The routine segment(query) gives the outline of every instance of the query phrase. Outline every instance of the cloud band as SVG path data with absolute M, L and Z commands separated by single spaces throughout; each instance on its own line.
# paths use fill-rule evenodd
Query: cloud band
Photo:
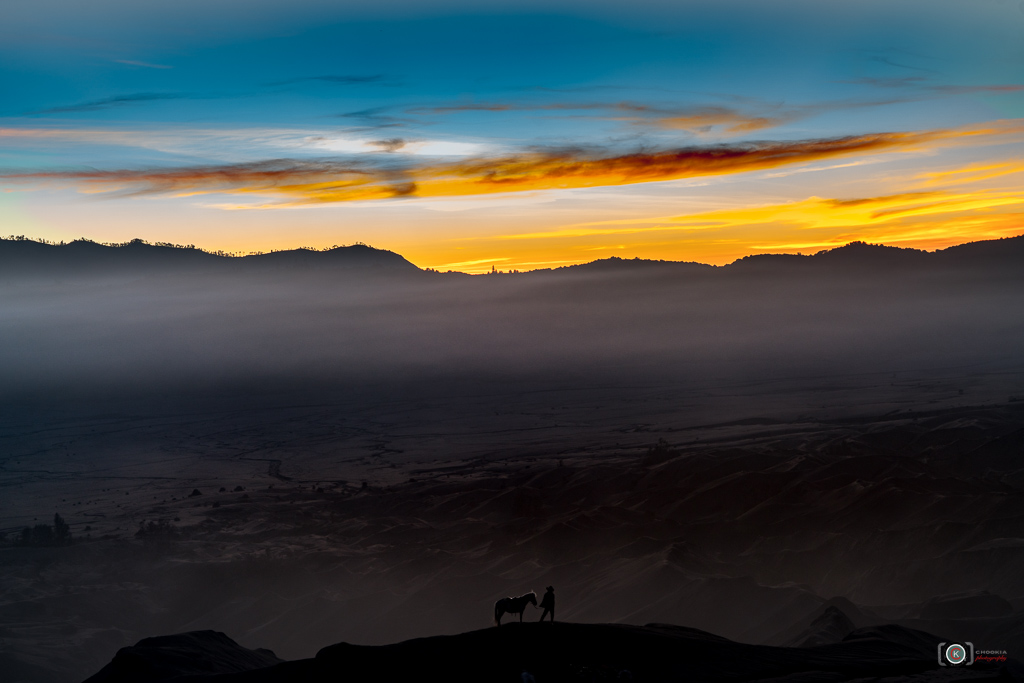
M 85 192 L 182 195 L 221 193 L 240 195 L 261 195 L 275 199 L 274 207 L 406 197 L 456 197 L 510 192 L 567 189 L 623 185 L 761 170 L 837 157 L 910 149 L 945 139 L 1005 132 L 999 128 L 970 131 L 891 132 L 821 139 L 700 146 L 619 154 L 583 149 L 549 149 L 439 163 L 430 161 L 403 166 L 390 161 L 300 160 L 274 160 L 245 164 L 203 166 L 169 169 L 11 173 L 0 176 L 9 181 L 36 182 L 72 182 Z

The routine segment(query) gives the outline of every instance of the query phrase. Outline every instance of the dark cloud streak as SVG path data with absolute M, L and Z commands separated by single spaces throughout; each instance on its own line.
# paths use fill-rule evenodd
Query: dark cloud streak
M 352 119 L 358 121 L 362 126 L 355 130 L 373 130 L 387 128 L 401 127 L 409 124 L 416 123 L 413 119 L 396 117 L 385 113 L 391 111 L 392 107 L 376 107 L 336 115 L 339 118 Z
M 922 93 L 919 96 L 905 98 L 901 101 L 918 101 L 935 96 L 950 95 L 990 93 L 994 94 L 1024 91 L 1024 85 L 1018 84 L 963 85 L 949 84 L 929 84 L 927 78 L 915 76 L 909 77 L 887 78 L 864 77 L 839 82 L 856 85 L 864 85 L 888 89 L 901 89 L 916 90 Z
M 370 143 L 385 152 L 394 152 L 403 148 L 407 145 L 407 141 L 401 138 L 392 138 L 390 139 L 374 141 Z
M 1012 93 L 1024 90 L 1024 85 L 1014 84 L 974 85 L 951 85 L 927 84 L 928 79 L 922 75 L 896 78 L 861 78 L 839 82 L 856 85 L 866 85 L 889 89 L 904 89 L 912 92 L 892 97 L 864 100 L 849 99 L 808 104 L 777 104 L 743 98 L 742 106 L 646 104 L 627 101 L 609 102 L 503 102 L 499 101 L 467 102 L 407 107 L 403 112 L 415 117 L 455 115 L 468 112 L 565 112 L 567 116 L 585 116 L 574 112 L 599 112 L 589 118 L 623 121 L 632 125 L 705 133 L 716 129 L 728 133 L 747 133 L 775 127 L 828 112 L 878 107 L 920 101 L 952 95 L 984 93 Z
M 718 106 L 658 106 L 622 101 L 618 102 L 599 102 L 519 104 L 496 102 L 466 103 L 428 107 L 424 106 L 408 108 L 405 113 L 416 115 L 445 115 L 466 112 L 555 111 L 563 112 L 584 111 L 604 111 L 603 115 L 594 118 L 624 121 L 633 124 L 704 132 L 718 126 L 729 133 L 746 132 L 773 127 L 800 117 L 798 110 L 779 111 L 775 114 L 749 114 L 730 107 Z
M 190 96 L 178 93 L 134 93 L 126 95 L 114 96 L 71 105 L 54 107 L 28 112 L 28 115 L 83 112 L 101 110 L 131 104 L 158 101 L 182 99 Z

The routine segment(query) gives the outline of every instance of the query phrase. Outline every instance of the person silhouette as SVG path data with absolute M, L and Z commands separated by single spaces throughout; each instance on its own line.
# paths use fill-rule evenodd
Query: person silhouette
M 540 619 L 542 623 L 550 612 L 552 624 L 554 622 L 555 596 L 553 586 L 548 586 L 541 602 L 539 606 L 544 610 Z

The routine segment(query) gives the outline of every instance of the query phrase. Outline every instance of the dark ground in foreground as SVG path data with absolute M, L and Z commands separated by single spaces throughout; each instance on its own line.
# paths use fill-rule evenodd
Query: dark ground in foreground
M 5 547 L 0 553 L 5 590 L 1 608 L 4 668 L 32 681 L 76 681 L 96 671 L 122 646 L 151 635 L 212 628 L 231 634 L 248 647 L 268 647 L 287 659 L 310 657 L 319 648 L 338 642 L 381 644 L 433 633 L 457 633 L 489 625 L 494 599 L 555 585 L 561 618 L 577 622 L 678 623 L 746 643 L 795 646 L 844 638 L 857 629 L 892 623 L 1014 654 L 1024 651 L 1024 477 L 1018 461 L 1024 441 L 1024 402 L 1000 405 L 948 407 L 855 418 L 751 419 L 660 432 L 660 445 L 639 425 L 618 435 L 627 444 L 563 453 L 500 452 L 473 459 L 383 462 L 395 454 L 368 455 L 362 473 L 388 476 L 370 481 L 302 477 L 303 460 L 232 460 L 195 472 L 193 479 L 129 478 L 97 496 L 109 502 L 92 539 L 57 548 Z
M 1024 677 L 1024 666 L 1014 660 L 998 662 L 977 661 L 957 667 L 939 665 L 933 634 L 891 625 L 855 630 L 839 641 L 796 648 L 744 645 L 699 630 L 664 624 L 640 626 L 571 623 L 517 624 L 454 635 L 423 638 L 385 646 L 359 646 L 342 643 L 323 648 L 315 658 L 282 663 L 270 652 L 245 650 L 221 633 L 209 631 L 148 639 L 122 651 L 87 683 L 147 683 L 160 680 L 197 683 L 270 683 L 299 680 L 314 681 L 442 680 L 447 681 L 541 682 L 704 681 L 822 682 L 831 681 L 919 682 L 1012 680 Z

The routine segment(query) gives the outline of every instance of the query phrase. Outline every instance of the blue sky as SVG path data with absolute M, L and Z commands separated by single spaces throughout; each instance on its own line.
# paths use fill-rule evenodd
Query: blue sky
M 926 173 L 1014 163 L 1022 155 L 1018 122 L 1024 117 L 1024 3 L 1014 0 L 916 0 L 809 2 L 493 2 L 385 2 L 373 4 L 340 2 L 205 2 L 147 3 L 2 0 L 0 32 L 0 232 L 52 239 L 167 240 L 237 251 L 363 241 L 404 252 L 421 265 L 437 267 L 472 261 L 527 267 L 617 255 L 726 261 L 770 244 L 830 245 L 850 236 L 872 237 L 853 225 L 800 242 L 789 233 L 820 228 L 811 217 L 749 224 L 744 240 L 724 233 L 660 235 L 656 242 L 634 231 L 596 245 L 593 237 L 539 239 L 537 245 L 509 247 L 508 234 L 566 233 L 566 226 L 609 219 L 641 221 L 744 208 L 763 221 L 763 208 L 840 196 L 844 190 L 875 198 L 917 193 Z M 927 248 L 1012 232 L 1014 171 L 1003 165 L 1002 181 L 949 179 L 940 192 L 962 198 L 945 220 L 956 228 L 936 233 L 932 213 L 926 239 L 919 223 L 878 234 Z M 764 165 L 709 171 L 673 168 L 658 176 L 591 171 L 566 183 L 564 159 L 597 160 L 681 150 L 738 149 L 789 142 L 801 151 L 766 178 Z M 895 143 L 854 154 L 843 148 L 807 158 L 806 144 L 852 136 L 954 130 L 927 142 Z M 545 161 L 512 191 L 481 190 L 480 178 L 508 172 L 509 161 L 538 157 L 562 159 L 557 173 Z M 324 193 L 336 177 L 349 184 L 354 174 L 374 178 L 366 192 Z M 230 168 L 246 176 L 233 184 L 223 179 Z M 273 183 L 264 171 L 268 162 L 277 164 Z M 970 192 L 996 202 L 965 201 Z

